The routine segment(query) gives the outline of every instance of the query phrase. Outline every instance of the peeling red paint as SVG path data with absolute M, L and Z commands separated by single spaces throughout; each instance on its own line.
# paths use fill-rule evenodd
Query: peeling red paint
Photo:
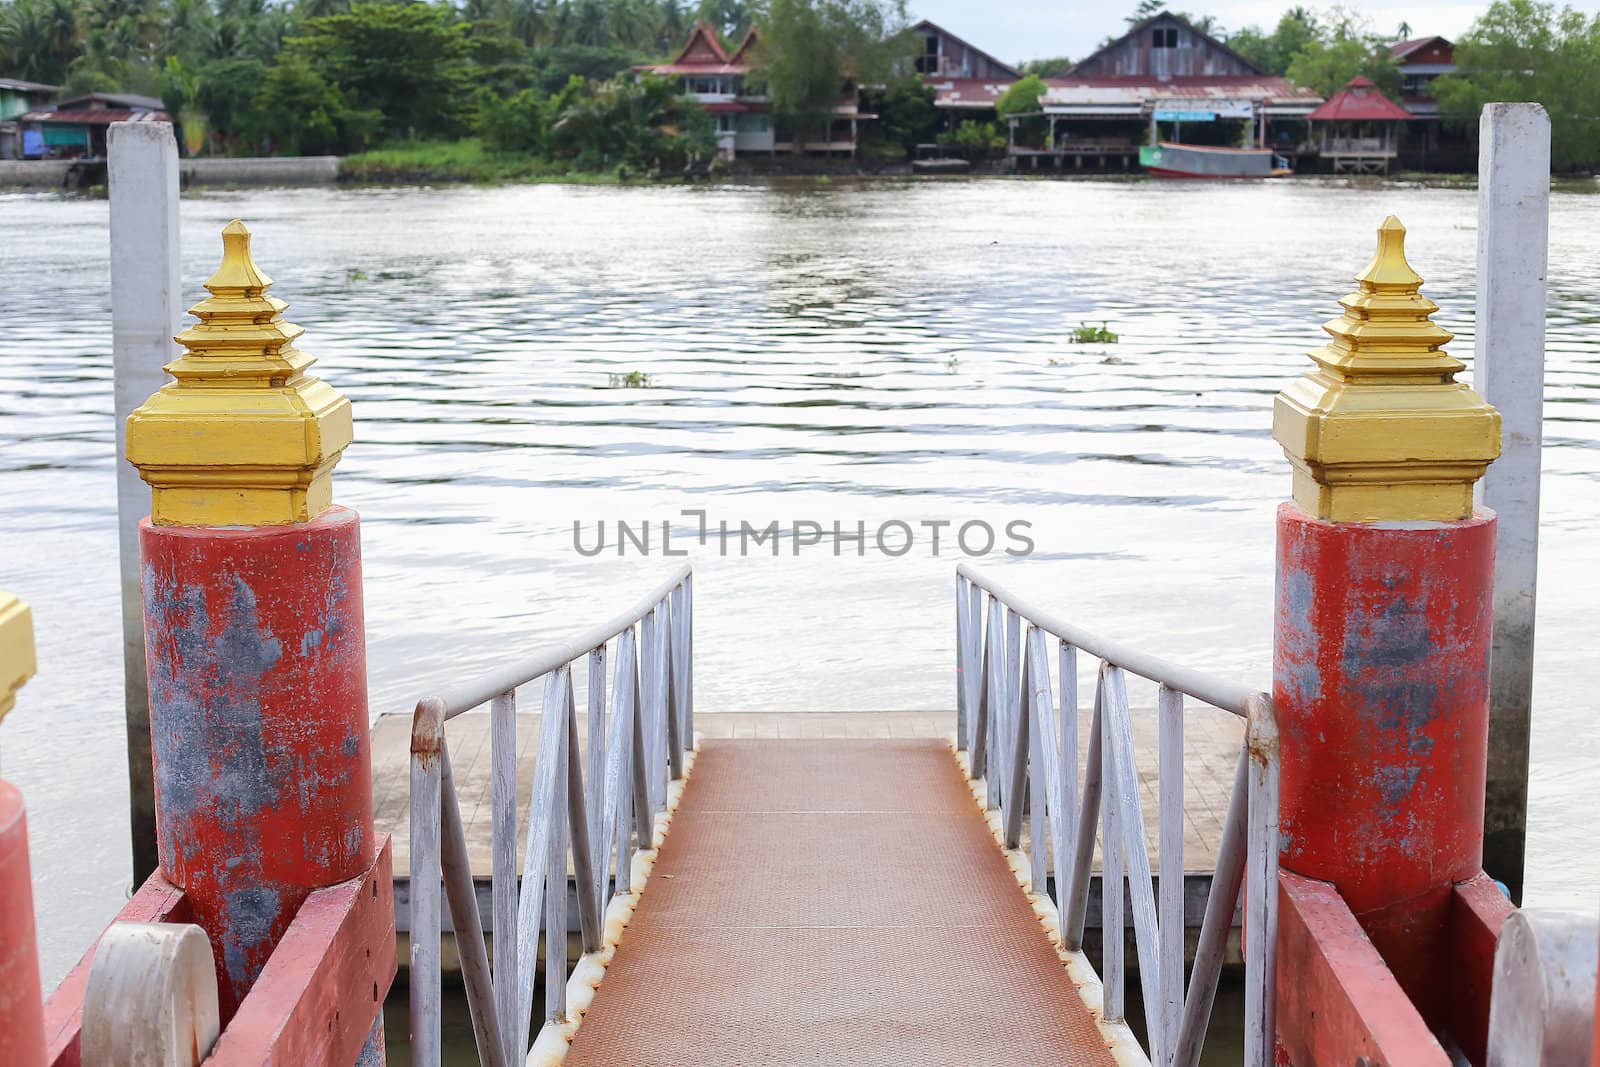
M 0 1064 L 36 1067 L 45 1063 L 45 1034 L 31 887 L 26 816 L 21 793 L 8 782 L 0 781 Z
M 1282 869 L 1331 884 L 1415 1008 L 1436 1029 L 1465 1023 L 1458 1010 L 1457 885 L 1480 876 L 1488 723 L 1488 688 L 1495 519 L 1485 511 L 1464 522 L 1401 524 L 1331 523 L 1313 518 L 1291 503 L 1279 508 L 1274 696 L 1281 736 L 1280 824 Z
M 147 658 L 160 861 L 164 874 L 187 893 L 194 916 L 213 942 L 224 1021 L 249 990 L 309 892 L 359 876 L 374 860 L 358 518 L 352 511 L 334 507 L 307 524 L 281 527 L 219 528 L 144 525 L 141 530 Z

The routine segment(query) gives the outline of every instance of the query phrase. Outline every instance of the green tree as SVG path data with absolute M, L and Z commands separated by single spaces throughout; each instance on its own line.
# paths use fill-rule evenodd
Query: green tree
M 305 56 L 288 52 L 267 72 L 255 101 L 255 109 L 262 134 L 273 141 L 277 148 L 289 154 L 316 154 L 346 151 L 358 146 L 365 133 L 377 125 L 379 116 L 373 112 L 362 112 L 351 108 L 338 88 L 325 79 Z
M 1336 94 L 1352 77 L 1365 76 L 1373 81 L 1381 91 L 1392 97 L 1398 93 L 1402 81 L 1399 67 L 1387 42 L 1369 33 L 1362 32 L 1347 20 L 1339 24 L 1329 36 L 1312 40 L 1294 54 L 1285 73 L 1295 85 L 1312 89 L 1326 98 Z
M 79 15 L 71 0 L 14 0 L 0 7 L 0 68 L 21 79 L 57 84 L 64 80 L 69 66 L 77 54 L 80 35 Z
M 1243 57 L 1269 74 L 1280 76 L 1285 75 L 1294 56 L 1322 36 L 1322 27 L 1315 13 L 1302 6 L 1296 6 L 1283 13 L 1273 31 L 1269 35 L 1256 27 L 1247 27 L 1228 38 L 1228 45 Z
M 1166 0 L 1140 0 L 1133 12 L 1124 18 L 1126 25 L 1130 28 L 1134 27 L 1159 14 L 1166 10 Z
M 1029 74 L 1010 85 L 996 101 L 996 113 L 1002 129 L 1006 128 L 1006 121 L 1014 116 L 1029 116 L 1018 121 L 1015 135 L 1018 144 L 1036 147 L 1041 147 L 1049 124 L 1040 113 L 1040 101 L 1047 89 L 1043 80 L 1037 74 Z
M 641 170 L 676 168 L 711 155 L 715 149 L 715 137 L 709 115 L 695 101 L 679 95 L 675 84 L 665 78 L 614 79 L 597 85 L 580 95 L 569 92 L 550 131 L 549 143 L 553 151 L 572 158 L 583 169 L 625 167 Z
M 1063 56 L 1031 60 L 1021 65 L 1020 70 L 1025 74 L 1035 74 L 1044 78 L 1065 76 L 1075 64 L 1071 58 Z
M 751 81 L 770 95 L 774 116 L 793 131 L 793 142 L 798 152 L 805 141 L 826 136 L 835 109 L 849 84 L 883 84 L 910 70 L 917 41 L 909 32 L 904 0 L 772 0 L 764 22 Z
M 566 44 L 536 50 L 529 59 L 533 83 L 545 93 L 557 93 L 574 75 L 592 82 L 601 82 L 624 74 L 637 59 L 630 51 L 616 48 Z
M 758 10 L 757 5 L 743 0 L 700 0 L 695 17 L 708 23 L 726 40 L 737 40 L 742 38 L 755 21 Z M 763 18 L 763 26 L 768 24 Z
M 930 142 L 936 135 L 943 120 L 935 104 L 935 89 L 921 81 L 908 79 L 889 86 L 875 107 L 879 116 L 878 129 L 884 140 L 910 150 L 918 144 Z
M 1033 113 L 1039 111 L 1041 98 L 1048 90 L 1042 78 L 1035 74 L 1029 74 L 1010 85 L 997 100 L 995 106 L 998 117 L 1005 119 L 1013 115 Z
M 977 121 L 968 119 L 961 122 L 955 129 L 943 132 L 937 138 L 937 143 L 971 159 L 984 159 L 1003 151 L 1006 146 L 1006 137 L 998 131 L 994 123 Z
M 1192 15 L 1185 12 L 1170 11 L 1165 0 L 1141 0 L 1131 15 L 1125 16 L 1125 24 L 1131 29 L 1161 13 L 1169 13 L 1182 20 L 1200 32 L 1215 37 L 1221 37 L 1225 32 L 1220 22 L 1212 15 Z
M 391 136 L 438 136 L 458 133 L 465 119 L 474 76 L 467 25 L 452 21 L 452 9 L 427 3 L 357 3 L 348 13 L 310 19 L 303 25 L 303 35 L 286 42 L 286 54 L 303 59 L 341 95 L 353 112 L 371 111 L 383 115 L 383 131 Z
M 197 102 L 209 118 L 212 132 L 225 143 L 235 141 L 255 142 L 262 136 L 256 117 L 255 103 L 257 94 L 267 77 L 268 65 L 259 59 L 243 57 L 214 60 L 200 68 Z
M 660 0 L 655 47 L 657 53 L 665 55 L 674 52 L 687 36 L 690 22 L 687 12 L 681 0 Z
M 1552 167 L 1559 170 L 1600 168 L 1600 21 L 1572 9 L 1532 0 L 1496 0 L 1455 45 L 1456 73 L 1435 79 L 1432 87 L 1446 117 L 1475 129 L 1483 105 L 1491 101 L 1528 100 L 1543 103 L 1550 117 Z
M 483 102 L 479 109 L 478 130 L 485 147 L 492 151 L 507 152 L 537 153 L 544 150 L 547 100 L 535 90 L 526 89 L 510 97 L 491 97 Z

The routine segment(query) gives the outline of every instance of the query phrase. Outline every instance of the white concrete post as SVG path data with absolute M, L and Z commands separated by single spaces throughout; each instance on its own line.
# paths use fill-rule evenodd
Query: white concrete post
M 1507 885 L 1514 901 L 1520 902 L 1523 887 L 1534 637 L 1543 404 L 1550 139 L 1549 120 L 1543 107 L 1535 103 L 1491 103 L 1485 107 L 1480 120 L 1479 207 L 1475 386 L 1502 415 L 1502 453 L 1477 486 L 1480 501 L 1498 514 L 1490 691 L 1490 729 L 1485 816 L 1484 869 Z
M 178 154 L 172 127 L 166 123 L 125 122 L 112 124 L 109 134 L 110 243 L 117 487 L 126 715 L 134 884 L 140 884 L 157 866 L 156 842 L 140 576 L 138 524 L 150 512 L 150 493 L 136 469 L 125 461 L 126 417 L 167 381 L 161 367 L 175 355 L 173 337 L 179 331 L 182 309 L 179 273 Z
M 1543 910 L 1522 910 L 1509 915 L 1498 936 L 1494 961 L 1486 1067 L 1585 1067 L 1590 1063 L 1597 973 L 1597 922 L 1593 915 Z

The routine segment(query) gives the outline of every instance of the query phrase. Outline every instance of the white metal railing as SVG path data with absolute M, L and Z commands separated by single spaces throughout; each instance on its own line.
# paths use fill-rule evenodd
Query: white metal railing
M 1331 153 L 1379 155 L 1390 151 L 1391 146 L 1385 137 L 1329 137 L 1325 143 L 1324 151 Z
M 410 1016 L 413 1066 L 437 1067 L 441 1061 L 441 885 L 450 910 L 480 1063 L 497 1067 L 521 1064 L 529 1052 L 541 931 L 546 940 L 544 1026 L 567 1022 L 567 859 L 572 861 L 584 953 L 602 949 L 604 916 L 613 897 L 630 893 L 633 852 L 652 848 L 655 818 L 667 807 L 669 779 L 681 778 L 693 736 L 692 573 L 686 562 L 634 607 L 567 642 L 537 650 L 529 657 L 416 705 L 411 740 L 410 857 Z M 480 920 L 444 727 L 445 721 L 487 703 L 490 707 L 492 846 L 491 908 L 495 950 L 492 973 Z M 526 849 L 519 887 L 516 865 L 516 690 L 540 678 L 545 679 L 535 775 L 526 822 Z M 573 665 L 587 659 L 587 763 L 579 759 Z M 608 645 L 614 646 L 614 672 L 607 715 Z
M 964 563 L 956 579 L 958 748 L 968 753 L 972 778 L 983 779 L 987 806 L 1000 812 L 1006 848 L 1019 848 L 1025 813 L 1029 818 L 1032 892 L 1048 896 L 1052 870 L 1062 946 L 1073 953 L 1082 949 L 1098 821 L 1102 856 L 1103 1011 L 1108 1022 L 1124 1021 L 1124 880 L 1129 890 L 1150 1060 L 1159 1067 L 1194 1067 L 1198 1062 L 1242 885 L 1247 887 L 1245 903 L 1245 1067 L 1269 1067 L 1273 1056 L 1278 836 L 1278 745 L 1269 695 L 1187 669 L 1094 635 L 1031 603 Z M 1186 696 L 1245 719 L 1247 724 L 1190 980 L 1184 985 L 1183 740 Z M 1158 684 L 1159 879 L 1152 877 L 1126 683 L 1129 672 Z M 1079 795 L 1078 654 L 1080 650 L 1101 661 Z M 1060 712 L 1052 697 L 1050 649 L 1055 643 Z

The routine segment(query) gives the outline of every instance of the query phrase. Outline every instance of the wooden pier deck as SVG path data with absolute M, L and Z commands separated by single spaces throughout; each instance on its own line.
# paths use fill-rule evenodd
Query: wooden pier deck
M 1184 762 L 1185 816 L 1184 834 L 1185 926 L 1197 927 L 1201 921 L 1232 788 L 1235 763 L 1243 735 L 1243 721 L 1213 709 L 1196 708 L 1186 717 Z M 886 712 L 696 712 L 695 729 L 701 740 L 944 739 L 954 735 L 955 714 L 948 711 L 894 711 Z M 489 925 L 488 889 L 491 866 L 490 770 L 487 714 L 471 713 L 450 721 L 446 727 L 473 877 L 479 889 L 481 919 Z M 382 716 L 371 731 L 376 828 L 393 836 L 398 930 L 409 930 L 409 715 Z M 1132 717 L 1149 844 L 1154 851 L 1159 823 L 1156 813 L 1156 727 L 1154 710 L 1135 710 Z M 539 715 L 518 714 L 518 811 L 525 813 L 531 792 Z M 1097 929 L 1100 919 L 1098 874 L 1091 883 L 1088 925 Z M 1089 715 L 1080 715 L 1080 751 L 1088 751 Z
M 1000 1049 L 1006 1063 L 1114 1064 L 1107 1042 L 1004 859 L 946 744 L 934 739 L 705 740 L 647 887 L 565 1060 L 571 1067 L 688 1064 L 718 1067 L 752 1064 L 966 1065 L 995 1062 Z

